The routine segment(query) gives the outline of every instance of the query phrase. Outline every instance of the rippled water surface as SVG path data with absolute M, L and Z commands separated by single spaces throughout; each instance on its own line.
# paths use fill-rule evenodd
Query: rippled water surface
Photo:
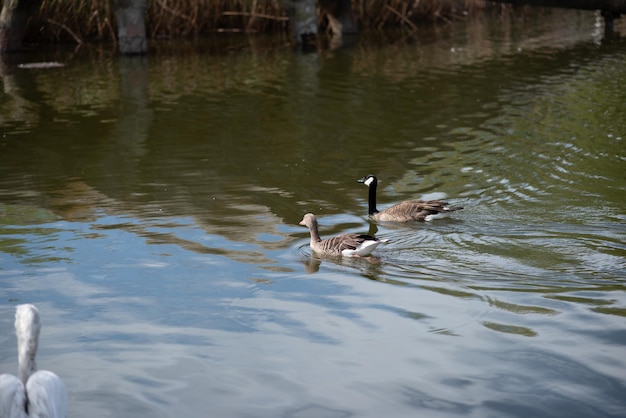
M 515 18 L 480 19 L 410 32 L 347 39 L 341 48 L 302 54 L 262 38 L 231 38 L 223 42 L 200 40 L 177 45 L 156 42 L 149 57 L 128 59 L 94 48 L 4 58 L 0 101 L 0 373 L 17 371 L 13 313 L 17 303 L 37 303 L 44 318 L 38 366 L 56 371 L 67 384 L 71 417 L 454 417 L 623 417 L 626 413 L 626 117 L 626 22 L 617 20 L 615 34 L 605 34 L 594 13 L 554 12 Z M 367 218 L 367 189 L 355 180 L 370 172 L 379 176 L 379 207 L 410 198 L 442 198 L 466 208 L 447 219 L 411 224 L 371 224 Z M 306 211 L 318 214 L 322 235 L 370 231 L 390 240 L 369 259 L 326 259 L 310 254 L 307 231 L 297 224 Z M 34 60 L 66 62 L 66 67 L 42 70 L 22 69 L 17 64 Z

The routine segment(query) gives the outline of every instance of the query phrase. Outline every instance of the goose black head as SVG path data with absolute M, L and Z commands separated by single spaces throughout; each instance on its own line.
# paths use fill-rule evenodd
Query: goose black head
M 377 185 L 378 180 L 377 179 L 374 175 L 369 174 L 358 180 L 357 181 L 357 182 L 362 183 L 369 187 L 372 185 Z

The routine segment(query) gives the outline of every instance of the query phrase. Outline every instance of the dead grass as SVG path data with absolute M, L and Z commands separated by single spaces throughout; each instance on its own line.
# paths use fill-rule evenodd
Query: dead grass
M 146 21 L 149 38 L 184 37 L 203 33 L 222 32 L 277 32 L 286 31 L 288 22 L 282 0 L 147 0 Z M 96 0 L 43 0 L 38 15 L 31 20 L 28 38 L 41 41 L 106 42 L 115 41 L 116 35 L 115 13 L 110 1 Z M 398 26 L 412 28 L 424 21 L 450 22 L 485 8 L 488 2 L 479 0 L 352 0 L 353 11 L 359 27 L 363 29 L 380 29 Z M 320 22 L 324 23 L 323 12 L 320 10 Z

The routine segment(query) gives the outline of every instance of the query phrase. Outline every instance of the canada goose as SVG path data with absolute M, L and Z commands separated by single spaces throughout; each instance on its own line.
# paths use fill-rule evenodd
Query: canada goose
M 318 223 L 315 215 L 311 213 L 307 213 L 299 223 L 300 225 L 308 227 L 311 235 L 310 246 L 313 251 L 319 253 L 336 256 L 348 256 L 355 257 L 368 255 L 381 243 L 386 241 L 370 235 L 363 234 L 348 233 L 321 240 L 318 229 Z
M 46 370 L 36 371 L 35 358 L 41 326 L 38 309 L 33 304 L 23 304 L 16 307 L 15 327 L 18 349 L 18 376 L 7 374 L 0 374 L 0 418 L 21 418 L 34 417 L 65 418 L 67 414 L 67 393 L 64 384 L 56 374 Z
M 364 184 L 369 187 L 368 208 L 369 217 L 378 221 L 400 222 L 415 221 L 429 221 L 439 216 L 446 215 L 450 212 L 462 209 L 464 207 L 456 206 L 448 206 L 448 203 L 437 200 L 430 200 L 426 201 L 418 200 L 410 200 L 401 202 L 381 211 L 376 208 L 376 192 L 378 180 L 374 175 L 368 175 L 356 181 Z

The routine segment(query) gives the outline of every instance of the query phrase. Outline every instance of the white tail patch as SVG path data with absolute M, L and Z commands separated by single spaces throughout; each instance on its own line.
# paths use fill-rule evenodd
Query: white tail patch
M 342 255 L 347 256 L 367 256 L 382 242 L 380 241 L 367 240 L 360 244 L 356 249 L 352 250 L 346 249 L 342 251 Z
M 447 211 L 434 214 L 427 215 L 423 220 L 429 222 L 436 219 L 440 219 L 447 218 L 450 212 L 449 213 L 449 208 Z

